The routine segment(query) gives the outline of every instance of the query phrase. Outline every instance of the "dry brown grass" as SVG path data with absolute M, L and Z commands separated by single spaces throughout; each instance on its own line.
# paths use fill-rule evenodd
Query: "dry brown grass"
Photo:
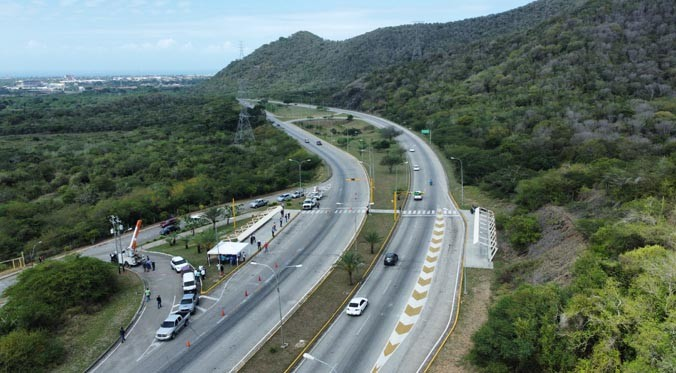
M 491 302 L 491 290 L 490 285 L 492 281 L 493 271 L 480 269 L 467 269 L 468 288 L 468 295 L 463 295 L 458 323 L 453 333 L 439 353 L 429 372 L 434 373 L 469 372 L 473 373 L 478 371 L 464 358 L 472 347 L 471 337 L 487 319 L 488 308 Z

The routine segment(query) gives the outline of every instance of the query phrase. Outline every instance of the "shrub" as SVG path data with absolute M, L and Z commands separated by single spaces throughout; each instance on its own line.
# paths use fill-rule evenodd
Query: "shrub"
M 531 215 L 518 215 L 513 217 L 507 222 L 506 226 L 511 246 L 518 252 L 522 254 L 526 252 L 529 245 L 538 241 L 541 237 L 540 227 L 535 217 Z
M 0 371 L 7 372 L 40 372 L 47 371 L 52 367 L 61 362 L 65 354 L 65 350 L 60 341 L 44 331 L 38 331 L 16 330 L 4 336 L 0 337 Z
M 86 312 L 96 309 L 98 305 L 105 302 L 117 289 L 117 279 L 112 266 L 95 258 L 72 256 L 63 261 L 51 261 L 27 270 L 21 273 L 16 284 L 7 289 L 5 293 L 9 300 L 3 308 L 3 312 L 8 316 L 3 319 L 2 330 L 9 330 L 19 327 L 29 329 L 53 329 L 57 328 L 63 314 L 70 308 L 81 308 Z

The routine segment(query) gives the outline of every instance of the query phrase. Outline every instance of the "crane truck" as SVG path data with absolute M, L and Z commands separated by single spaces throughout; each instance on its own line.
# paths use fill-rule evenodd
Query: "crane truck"
M 142 257 L 138 254 L 136 249 L 137 245 L 137 241 L 138 235 L 142 225 L 142 220 L 138 220 L 135 227 L 129 246 L 125 249 L 123 249 L 120 258 L 114 258 L 117 254 L 111 254 L 112 261 L 117 261 L 121 265 L 130 266 L 134 266 L 142 264 Z

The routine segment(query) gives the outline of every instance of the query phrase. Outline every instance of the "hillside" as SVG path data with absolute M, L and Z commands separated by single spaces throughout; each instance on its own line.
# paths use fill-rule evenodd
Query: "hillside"
M 251 96 L 288 94 L 292 92 L 311 95 L 340 88 L 374 70 L 440 54 L 453 54 L 461 51 L 467 43 L 525 29 L 539 23 L 557 13 L 564 8 L 572 7 L 574 2 L 547 0 L 532 3 L 505 13 L 455 22 L 435 24 L 415 24 L 383 28 L 343 41 L 332 41 L 323 39 L 309 32 L 302 31 L 263 46 L 241 60 L 234 61 L 218 73 L 205 86 L 209 88 L 235 94 L 239 88 L 239 81 L 243 81 L 246 95 Z

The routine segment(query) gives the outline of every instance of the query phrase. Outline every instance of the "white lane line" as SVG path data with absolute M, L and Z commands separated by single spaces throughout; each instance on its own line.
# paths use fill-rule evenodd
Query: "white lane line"
M 362 325 L 358 330 L 356 334 L 358 336 L 361 332 L 363 328 L 368 322 L 369 318 L 370 320 L 371 315 L 368 315 L 366 319 Z
M 205 295 L 201 295 L 200 298 L 200 299 L 205 298 L 203 299 L 208 299 L 213 301 L 217 301 L 220 299 L 209 296 Z

